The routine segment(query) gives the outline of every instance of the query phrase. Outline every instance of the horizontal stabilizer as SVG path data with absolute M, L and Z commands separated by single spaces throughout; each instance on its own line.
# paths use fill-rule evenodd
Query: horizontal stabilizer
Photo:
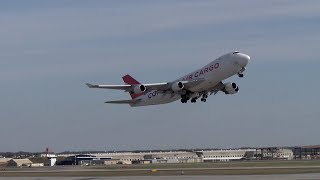
M 131 104 L 129 105 L 134 104 L 135 104 L 141 101 L 140 99 L 134 99 L 130 100 L 123 100 L 109 101 L 104 102 L 106 103 L 121 104 Z

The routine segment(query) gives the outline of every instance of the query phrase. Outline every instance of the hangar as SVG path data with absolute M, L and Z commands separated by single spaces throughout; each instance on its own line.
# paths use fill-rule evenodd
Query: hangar
M 33 162 L 28 159 L 10 159 L 12 160 L 8 161 L 7 166 L 12 166 L 16 167 L 29 166 L 27 167 L 31 166 L 32 163 Z
M 295 159 L 319 159 L 320 157 L 320 145 L 316 145 L 312 146 L 298 146 L 293 148 L 294 158 Z
M 104 164 L 104 161 L 109 160 L 112 158 L 110 157 L 98 157 L 94 155 L 93 155 L 79 154 L 81 155 L 76 155 L 67 157 L 66 159 L 62 161 L 58 164 L 56 165 L 91 165 Z

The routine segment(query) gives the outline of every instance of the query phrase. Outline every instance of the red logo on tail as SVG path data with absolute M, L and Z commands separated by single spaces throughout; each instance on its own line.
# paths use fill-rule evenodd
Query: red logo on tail
M 126 75 L 122 77 L 123 81 L 127 84 L 132 85 L 138 85 L 142 83 L 140 83 L 132 77 L 130 75 Z M 132 99 L 134 99 L 144 94 L 145 93 L 135 94 L 131 92 L 129 92 Z

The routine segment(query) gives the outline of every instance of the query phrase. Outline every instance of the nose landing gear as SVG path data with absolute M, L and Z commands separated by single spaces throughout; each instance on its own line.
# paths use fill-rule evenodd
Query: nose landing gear
M 244 77 L 243 72 L 247 69 L 245 67 L 241 68 L 241 69 L 238 73 L 238 77 L 240 78 Z

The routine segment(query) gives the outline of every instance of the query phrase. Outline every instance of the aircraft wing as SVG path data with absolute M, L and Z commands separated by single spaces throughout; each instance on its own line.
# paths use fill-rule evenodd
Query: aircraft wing
M 87 83 L 85 84 L 90 88 L 99 88 L 106 89 L 123 90 L 128 92 L 131 91 L 133 89 L 134 85 L 95 85 Z M 167 89 L 169 83 L 155 83 L 151 84 L 143 84 L 147 89 L 148 91 L 155 90 L 160 90 Z
M 153 90 L 162 90 L 167 89 L 170 83 L 166 82 L 164 83 L 157 83 L 147 84 L 143 84 L 147 89 L 148 91 Z
M 90 88 L 99 88 L 108 89 L 123 90 L 127 91 L 131 89 L 132 87 L 132 85 L 94 85 L 87 83 L 85 84 Z
M 215 86 L 209 90 L 211 96 L 213 93 L 214 95 L 218 93 L 220 91 L 225 92 L 226 94 L 225 87 L 226 84 L 225 84 L 221 82 L 219 83 Z
M 204 79 L 196 79 L 198 80 L 188 81 L 182 81 L 183 85 L 184 83 L 185 89 L 189 90 L 188 89 L 198 85 L 206 80 Z
M 99 88 L 106 89 L 123 90 L 129 92 L 133 90 L 134 85 L 128 85 L 130 84 L 122 85 L 95 85 L 87 83 L 85 84 L 90 88 Z M 163 83 L 142 84 L 146 87 L 147 91 L 156 90 L 165 91 L 170 90 L 172 82 L 165 82 Z M 188 89 L 201 83 L 205 80 L 203 79 L 197 79 L 199 80 L 185 81 L 181 81 L 184 85 L 185 89 L 189 90 Z
M 141 101 L 140 99 L 134 99 L 130 100 L 123 100 L 109 101 L 104 102 L 106 103 L 121 104 L 133 104 L 137 103 Z
M 148 84 L 144 84 L 148 91 L 149 90 L 161 90 L 163 91 L 170 90 L 172 83 L 173 82 L 166 82 L 164 83 L 160 83 Z M 188 89 L 193 87 L 203 82 L 205 80 L 203 79 L 197 79 L 199 80 L 185 81 L 180 81 L 183 83 L 184 87 L 184 89 L 188 90 Z

